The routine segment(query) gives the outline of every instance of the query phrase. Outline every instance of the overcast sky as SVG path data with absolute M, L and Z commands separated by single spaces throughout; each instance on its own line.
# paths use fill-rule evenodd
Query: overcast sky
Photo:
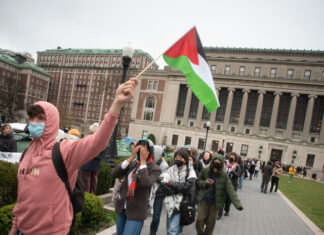
M 302 49 L 324 50 L 324 0 L 225 0 L 221 1 L 215 0 L 122 0 L 118 1 L 104 0 L 0 0 L 0 48 L 23 52 L 28 51 L 36 58 L 37 51 L 55 48 L 59 45 L 63 48 L 100 48 L 104 49 L 121 48 L 129 42 L 136 48 L 141 49 L 151 54 L 155 58 L 161 54 L 195 24 L 204 46 L 225 47 L 238 47 L 261 48 Z M 163 59 L 159 59 L 158 64 L 164 65 Z

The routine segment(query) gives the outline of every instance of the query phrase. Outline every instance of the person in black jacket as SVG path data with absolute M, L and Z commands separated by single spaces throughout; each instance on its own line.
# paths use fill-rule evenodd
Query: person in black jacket
M 4 124 L 3 126 L 2 124 L 0 131 L 1 131 L 0 140 L 0 151 L 3 152 L 17 152 L 17 144 L 12 134 L 11 127 L 9 124 Z
M 272 163 L 273 162 L 269 161 L 266 163 L 268 164 L 263 167 L 263 176 L 261 186 L 261 193 L 267 193 L 267 189 L 270 179 L 271 176 L 273 172 Z
M 100 154 L 90 161 L 85 164 L 81 167 L 82 171 L 83 178 L 85 185 L 85 191 L 89 192 L 90 193 L 96 194 L 97 183 L 98 179 L 98 174 L 100 166 L 101 161 L 105 154 L 107 148 L 100 153 Z M 93 133 L 99 128 L 99 124 L 97 122 L 92 124 L 89 128 L 90 132 Z

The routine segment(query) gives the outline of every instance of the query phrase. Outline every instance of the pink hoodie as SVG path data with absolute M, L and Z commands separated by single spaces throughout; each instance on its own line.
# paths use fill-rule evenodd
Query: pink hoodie
M 41 106 L 44 109 L 46 117 L 46 123 L 44 132 L 41 138 L 32 140 L 23 160 L 20 164 L 18 171 L 18 196 L 17 203 L 13 210 L 14 217 L 13 228 L 18 229 L 25 235 L 48 235 L 52 234 L 59 235 L 66 235 L 69 231 L 73 216 L 73 212 L 68 193 L 63 183 L 56 173 L 51 157 L 52 149 L 56 141 L 56 137 L 59 127 L 59 114 L 55 106 L 45 101 L 41 101 L 34 104 Z M 118 117 L 108 112 L 105 117 L 99 129 L 95 133 L 77 141 L 69 141 L 65 140 L 61 142 L 60 150 L 68 172 L 69 182 L 73 191 L 76 181 L 77 171 L 81 166 L 99 154 L 107 145 L 116 124 Z

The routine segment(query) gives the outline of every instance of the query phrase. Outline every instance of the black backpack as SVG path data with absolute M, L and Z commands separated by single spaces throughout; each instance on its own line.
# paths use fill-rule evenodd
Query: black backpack
M 55 168 L 58 175 L 65 185 L 65 186 L 67 190 L 73 207 L 73 217 L 72 226 L 74 225 L 75 219 L 75 214 L 81 211 L 82 211 L 84 202 L 84 184 L 83 179 L 82 172 L 79 168 L 77 178 L 73 192 L 71 192 L 71 188 L 68 180 L 68 176 L 67 172 L 60 150 L 60 142 L 56 142 L 54 146 L 52 152 L 52 160 Z M 20 159 L 20 163 L 23 159 L 25 154 L 28 149 L 28 147 L 23 153 Z

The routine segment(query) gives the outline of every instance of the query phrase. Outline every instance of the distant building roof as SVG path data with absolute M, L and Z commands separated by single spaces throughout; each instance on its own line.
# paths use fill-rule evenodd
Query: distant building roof
M 117 54 L 122 54 L 122 49 L 74 49 L 70 48 L 66 49 L 59 48 L 57 49 L 50 49 L 43 51 L 39 51 L 36 53 L 43 54 L 92 54 L 96 55 L 95 54 L 109 55 L 114 54 L 119 55 Z M 135 49 L 134 52 L 134 54 L 140 55 L 144 55 L 148 57 L 149 59 L 153 61 L 154 60 L 151 56 L 151 55 L 144 51 L 140 49 Z
M 252 52 L 271 53 L 275 53 L 302 54 L 312 54 L 323 55 L 324 57 L 324 51 L 318 50 L 308 50 L 290 49 L 286 49 L 262 48 L 245 48 L 237 47 L 239 48 L 231 47 L 205 47 L 205 50 L 208 51 L 224 51 L 243 52 Z
M 0 61 L 7 63 L 19 68 L 27 68 L 32 69 L 36 71 L 44 74 L 48 76 L 51 76 L 51 74 L 50 74 L 40 67 L 33 63 L 28 61 L 22 62 L 24 63 L 19 64 L 14 57 L 4 54 L 0 54 Z

